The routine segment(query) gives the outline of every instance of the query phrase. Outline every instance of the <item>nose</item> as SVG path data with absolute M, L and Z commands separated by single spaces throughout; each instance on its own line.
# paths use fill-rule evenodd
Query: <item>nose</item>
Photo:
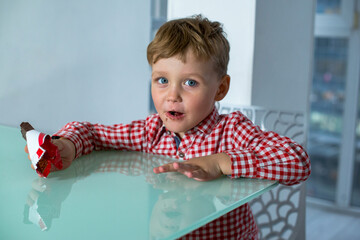
M 174 85 L 168 88 L 167 98 L 167 101 L 174 102 L 180 102 L 182 101 L 181 94 L 181 90 L 179 86 Z

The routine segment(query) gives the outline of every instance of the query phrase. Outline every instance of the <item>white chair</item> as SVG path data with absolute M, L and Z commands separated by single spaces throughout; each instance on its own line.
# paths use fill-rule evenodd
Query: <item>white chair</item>
M 305 239 L 305 199 L 306 193 L 305 184 L 303 183 L 297 185 L 291 186 L 280 185 L 274 189 L 251 201 L 250 204 L 257 224 L 259 229 L 259 239 L 272 239 L 276 240 L 283 239 L 293 239 L 300 240 Z M 273 131 L 283 136 L 289 137 L 305 147 L 306 143 L 306 125 L 305 117 L 303 113 L 272 110 L 254 106 L 219 105 L 219 114 L 229 113 L 235 111 L 240 111 L 250 119 L 254 124 L 259 125 L 262 130 Z

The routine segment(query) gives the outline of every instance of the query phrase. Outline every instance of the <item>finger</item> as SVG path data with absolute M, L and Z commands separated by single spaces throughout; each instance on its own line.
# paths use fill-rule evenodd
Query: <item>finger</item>
M 175 172 L 177 171 L 174 167 L 173 163 L 169 163 L 171 164 L 167 164 L 157 167 L 156 167 L 153 169 L 154 173 L 160 173 L 171 172 Z
M 31 164 L 31 168 L 34 170 L 35 170 L 35 166 L 34 168 L 33 164 Z
M 160 173 L 164 173 L 167 172 L 168 167 L 164 165 L 162 166 L 161 166 L 153 168 L 154 173 L 158 173 L 156 174 Z
M 194 171 L 192 173 L 191 179 L 192 177 L 194 180 L 201 181 L 206 181 L 210 180 L 210 178 L 208 174 L 204 171 L 202 169 L 198 169 L 200 170 Z
M 199 167 L 191 165 L 192 164 L 185 164 L 177 162 L 176 162 L 172 164 L 173 170 L 174 171 L 178 172 L 188 177 L 188 178 L 192 178 L 193 177 L 192 172 L 198 169 L 199 169 Z
M 51 141 L 56 147 L 57 145 L 58 150 L 61 151 L 64 149 L 64 145 L 62 141 L 58 139 L 52 139 Z
M 204 172 L 200 169 L 196 170 L 190 171 L 184 171 L 183 174 L 189 178 L 192 178 L 197 180 L 202 179 L 205 177 Z
M 187 163 L 175 162 L 173 165 L 174 168 L 179 171 L 183 172 L 187 171 L 185 172 L 190 172 L 195 171 L 201 169 L 199 166 L 193 164 Z
M 184 171 L 183 174 L 189 178 L 193 178 L 193 173 L 188 171 Z
M 193 171 L 194 170 L 192 166 L 187 166 L 186 164 L 178 163 L 180 162 L 175 162 L 170 165 L 171 169 L 172 170 L 164 169 L 165 170 L 175 172 L 176 172 L 180 173 L 190 178 L 192 177 L 191 171 Z M 168 167 L 167 165 L 166 167 Z
M 29 153 L 28 147 L 26 144 L 24 150 L 28 155 L 29 156 L 27 156 L 30 161 L 31 159 L 29 155 Z
M 28 155 L 29 156 L 27 156 L 30 161 L 31 161 L 31 159 L 29 155 L 29 153 L 28 147 L 26 144 L 24 150 Z
M 159 167 L 154 167 L 153 170 L 153 172 L 157 174 L 160 173 Z
M 177 171 L 183 174 L 189 178 L 192 178 L 198 181 L 207 181 L 210 177 L 206 171 L 205 171 L 200 167 L 196 165 L 185 163 L 177 163 L 176 165 L 175 163 L 175 168 L 179 170 Z

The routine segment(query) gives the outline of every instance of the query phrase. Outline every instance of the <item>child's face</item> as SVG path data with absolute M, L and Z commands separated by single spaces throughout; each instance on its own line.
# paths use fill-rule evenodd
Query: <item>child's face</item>
M 182 138 L 184 133 L 197 125 L 210 114 L 213 109 L 215 101 L 219 101 L 226 95 L 229 85 L 230 77 L 225 75 L 221 80 L 214 69 L 212 61 L 199 61 L 193 54 L 190 49 L 186 55 L 186 63 L 182 62 L 177 56 L 159 60 L 152 65 L 152 82 L 151 86 L 152 96 L 155 107 L 167 129 L 178 134 Z

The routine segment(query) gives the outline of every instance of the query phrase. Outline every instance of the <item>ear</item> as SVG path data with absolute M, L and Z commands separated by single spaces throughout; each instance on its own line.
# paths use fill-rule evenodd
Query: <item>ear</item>
M 230 76 L 228 75 L 224 75 L 226 76 L 222 77 L 221 82 L 218 88 L 218 90 L 215 96 L 215 101 L 219 101 L 223 99 L 226 95 L 229 89 L 230 85 Z

